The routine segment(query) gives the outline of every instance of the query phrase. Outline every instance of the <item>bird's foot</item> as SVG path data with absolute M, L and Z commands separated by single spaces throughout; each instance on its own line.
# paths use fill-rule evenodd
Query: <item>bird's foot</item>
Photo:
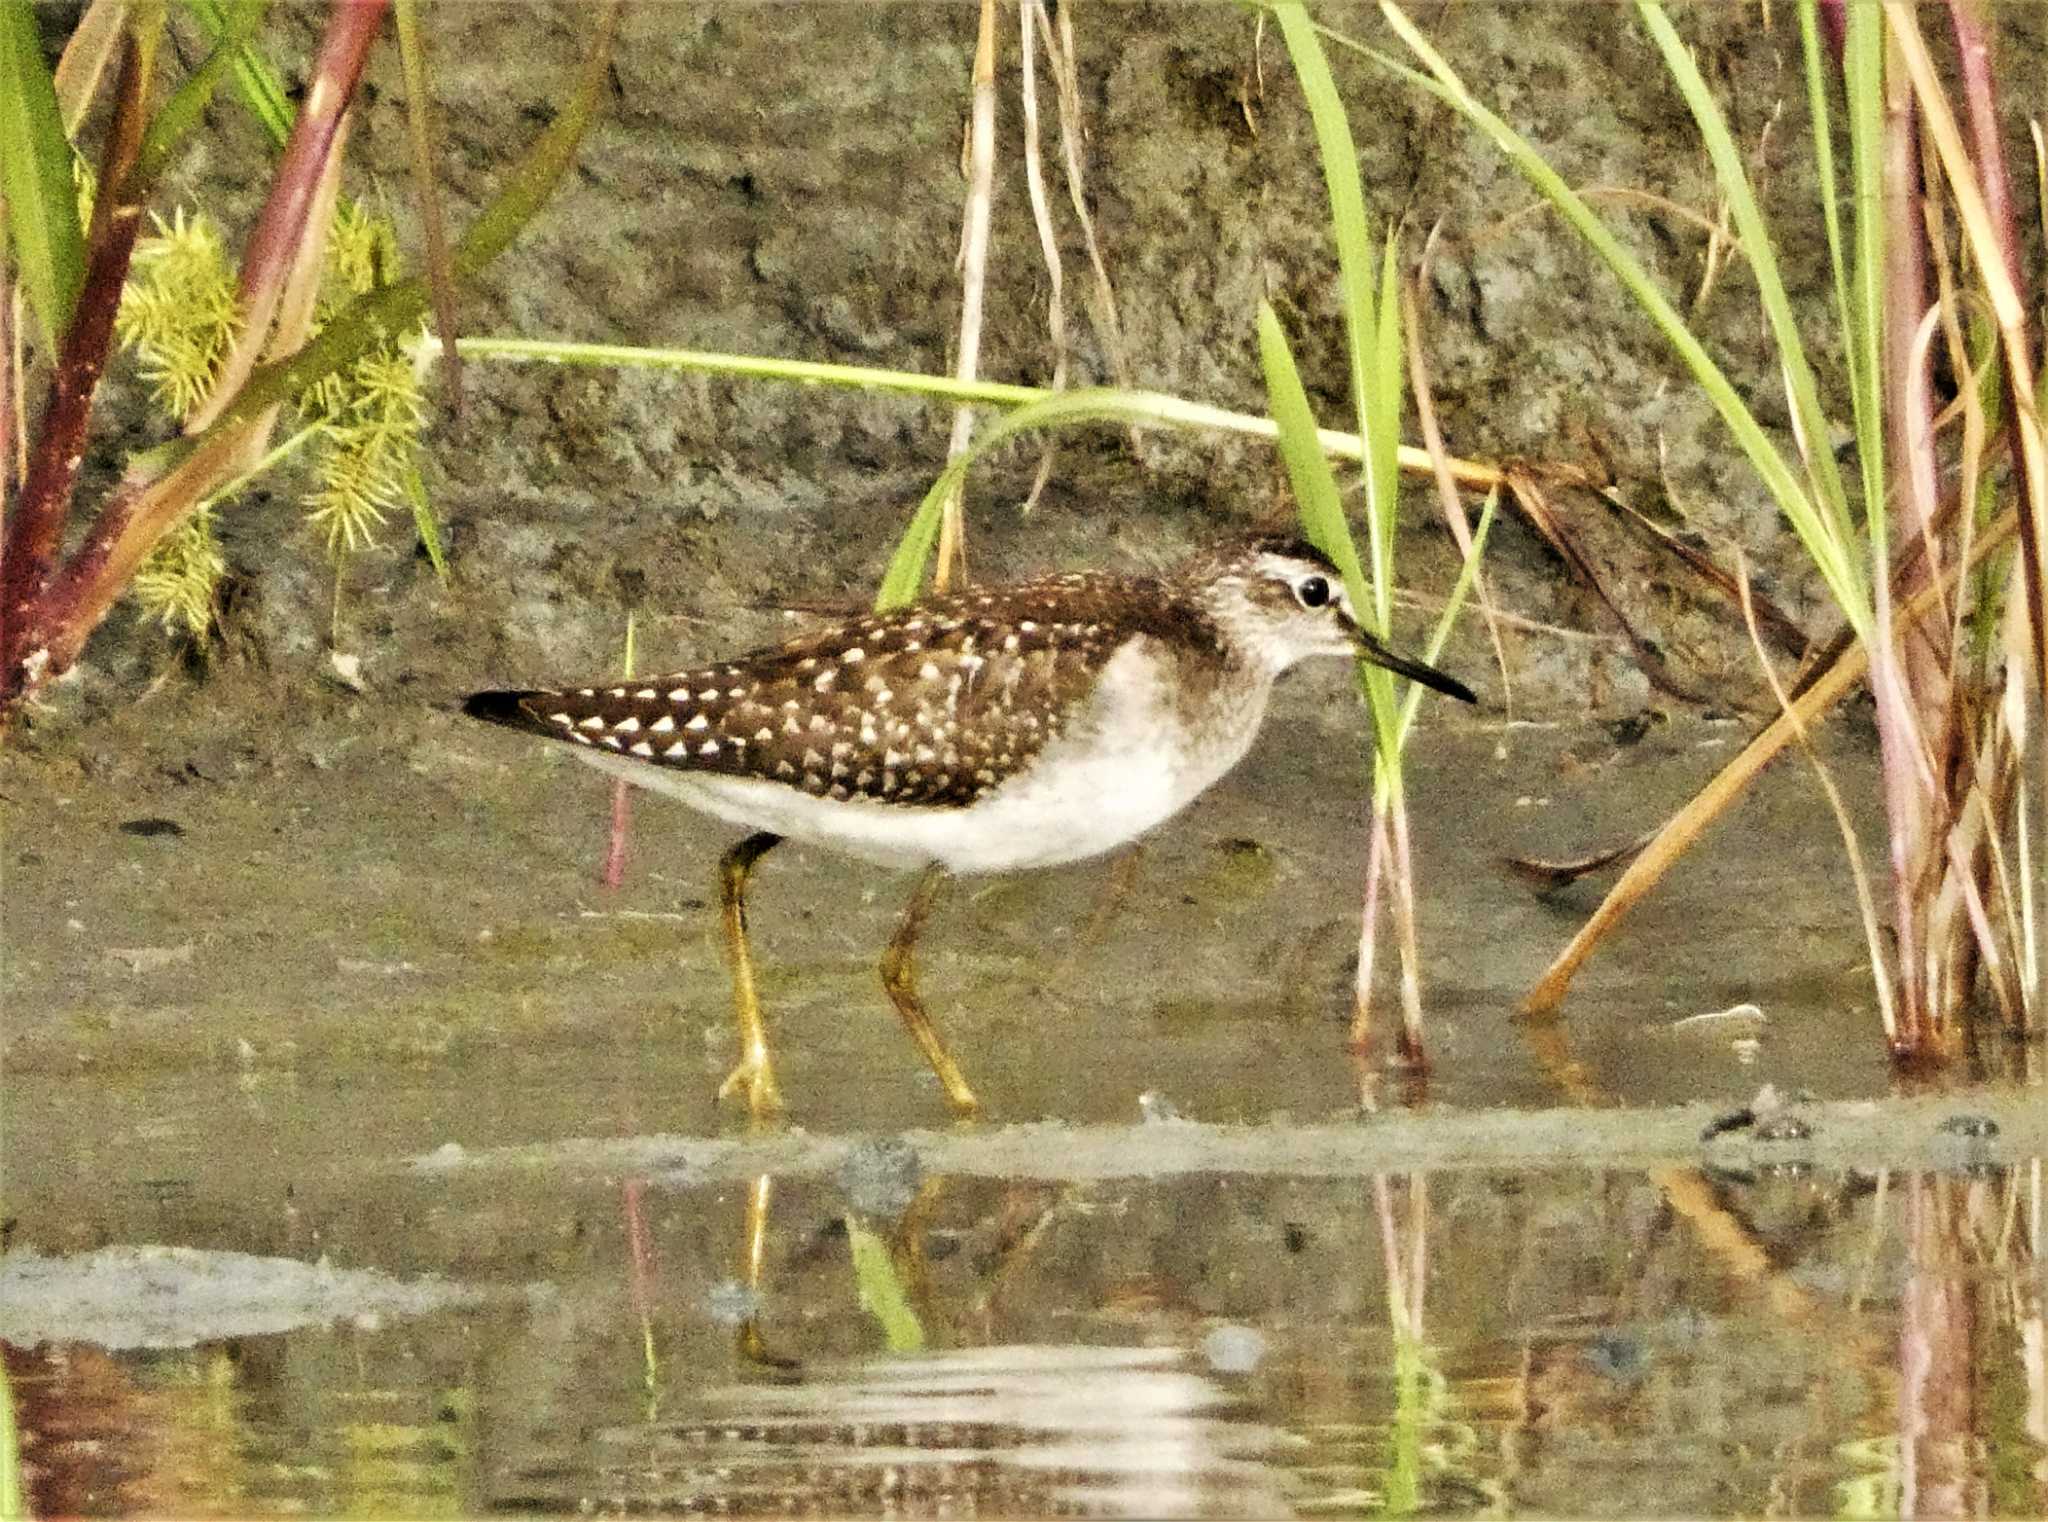
M 764 1051 L 749 1056 L 736 1067 L 720 1086 L 717 1097 L 721 1102 L 740 1092 L 745 1092 L 750 1114 L 756 1120 L 777 1118 L 783 1113 L 784 1104 L 767 1055 Z

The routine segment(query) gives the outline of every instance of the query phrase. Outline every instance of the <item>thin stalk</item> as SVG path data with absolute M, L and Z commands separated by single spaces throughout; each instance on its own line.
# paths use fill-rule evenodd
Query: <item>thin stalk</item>
M 1028 198 L 1048 278 L 1047 324 L 1052 356 L 1051 390 L 1066 389 L 1068 370 L 1068 345 L 1065 322 L 1063 262 L 1053 222 L 1042 161 L 1036 57 L 1038 51 L 1031 0 L 1019 6 L 1020 34 L 1020 94 L 1024 124 L 1023 158 Z M 1042 448 L 1039 465 L 1020 511 L 1027 513 L 1035 506 L 1049 480 L 1055 463 L 1056 445 L 1050 438 Z
M 1056 88 L 1066 179 L 1070 200 L 1094 276 L 1094 305 L 1091 313 L 1113 378 L 1119 386 L 1130 387 L 1133 382 L 1114 293 L 1086 197 L 1082 147 L 1087 135 L 1082 116 L 1076 47 L 1071 6 L 1059 7 L 1056 34 L 1044 0 L 1026 0 L 1045 42 Z
M 1370 1052 L 1372 1036 L 1372 989 L 1376 958 L 1378 908 L 1381 885 L 1388 867 L 1390 848 L 1385 817 L 1376 800 L 1367 801 L 1368 849 L 1362 896 L 1362 908 L 1354 982 L 1354 1005 L 1348 1045 L 1353 1054 L 1362 1058 Z
M 1868 874 L 1853 823 L 1844 800 L 1769 657 L 1759 628 L 1746 560 L 1737 549 L 1736 576 L 1742 614 L 1760 668 L 1781 712 L 1791 726 L 1793 739 L 1808 760 L 1833 813 L 1841 835 L 1866 941 L 1866 951 L 1882 1025 L 1889 1043 L 1896 1044 L 1898 1035 L 1893 976 L 1885 955 L 1883 937 Z
M 419 17 L 419 0 L 394 0 L 394 17 L 406 83 L 408 139 L 423 236 L 426 268 L 437 329 L 451 338 L 457 336 L 456 290 L 435 167 L 436 151 L 432 97 L 428 82 L 427 39 Z M 442 348 L 444 374 L 453 414 L 459 418 L 464 407 L 459 348 Z
M 1402 1063 L 1413 1071 L 1426 1072 L 1429 1066 L 1423 1035 L 1419 940 L 1415 908 L 1415 877 L 1405 793 L 1398 785 L 1391 790 L 1385 809 L 1390 821 L 1393 850 L 1393 902 L 1397 939 L 1401 957 L 1402 1035 L 1398 1050 Z
M 644 368 L 718 374 L 804 385 L 825 385 L 947 400 L 965 400 L 1015 409 L 1081 393 L 985 380 L 966 382 L 935 374 L 733 353 L 496 337 L 463 337 L 457 345 L 466 359 L 611 368 Z M 1089 396 L 1122 399 L 1115 410 L 1118 419 L 1140 424 L 1226 432 L 1273 441 L 1279 434 L 1271 417 L 1235 411 L 1158 392 L 1110 388 L 1087 388 Z M 1447 462 L 1454 479 L 1466 489 L 1487 490 L 1505 479 L 1500 468 L 1453 456 Z M 1357 434 L 1318 426 L 1315 436 L 1327 456 L 1362 461 L 1365 447 Z M 1398 461 L 1406 473 L 1428 473 L 1433 467 L 1427 451 L 1402 445 Z M 404 347 L 415 356 L 438 354 L 440 341 L 429 333 L 407 341 Z
M 1429 458 L 1440 512 L 1465 562 L 1476 565 L 1478 548 L 1454 477 L 1437 418 L 1423 343 L 1421 287 L 1437 234 L 1432 230 L 1417 264 L 1403 286 L 1404 335 L 1407 352 L 1409 386 L 1425 451 Z M 1501 676 L 1503 706 L 1510 721 L 1513 716 L 1513 694 L 1500 617 L 1482 573 L 1473 582 Z
M 20 384 L 21 378 L 14 320 L 18 304 L 14 295 L 0 280 L 0 538 L 4 538 L 7 510 L 12 508 L 14 486 L 17 476 L 25 466 L 25 441 L 21 429 Z
M 2027 333 L 2027 313 L 2015 271 L 2005 259 L 2006 237 L 1994 221 L 1979 174 L 1963 139 L 1911 8 L 1901 0 L 1884 0 L 1885 17 L 1941 160 L 1981 280 L 2002 337 L 2009 399 L 2008 419 L 2016 434 L 2015 454 L 2022 509 L 2019 522 L 2030 624 L 2030 655 L 2035 683 L 2048 681 L 2048 532 L 2048 442 L 2035 401 L 2035 368 Z
M 982 0 L 972 75 L 972 115 L 969 156 L 969 182 L 961 253 L 962 297 L 956 379 L 972 383 L 977 373 L 983 320 L 994 176 L 995 86 L 995 0 Z M 935 590 L 944 591 L 956 569 L 965 576 L 965 546 L 961 496 L 964 477 L 944 503 L 934 581 Z M 963 456 L 969 448 L 974 426 L 973 409 L 963 402 L 956 410 L 948 450 L 948 462 Z
M 1835 657 L 1781 713 L 1660 828 L 1519 1005 L 1525 1016 L 1548 1017 L 1556 1013 L 1576 972 L 1609 933 L 1799 731 L 1853 689 L 1868 670 L 1868 645 L 1859 641 L 1842 647 Z M 1897 610 L 1897 622 L 1905 629 L 1929 612 L 1946 589 L 2016 535 L 2018 513 L 2007 509 L 1980 537 L 1971 556 L 1949 569 L 1944 578 L 1921 589 Z

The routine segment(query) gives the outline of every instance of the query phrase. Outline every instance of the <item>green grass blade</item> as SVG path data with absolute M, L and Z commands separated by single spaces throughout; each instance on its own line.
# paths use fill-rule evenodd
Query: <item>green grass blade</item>
M 1846 335 L 1853 332 L 1847 255 L 1842 231 L 1833 137 L 1833 113 L 1829 105 L 1828 68 L 1818 15 L 1818 0 L 1799 0 L 1798 13 L 1801 35 L 1804 80 L 1807 92 L 1810 129 L 1813 141 L 1818 195 L 1821 207 L 1840 330 Z M 1855 373 L 1860 354 L 1852 342 L 1845 356 L 1851 376 L 1852 403 L 1860 408 L 1863 394 Z M 1855 425 L 1859 436 L 1865 431 L 1860 412 Z
M 19 1434 L 11 1389 L 4 1363 L 0 1360 L 0 1522 L 9 1522 L 29 1516 L 22 1477 Z
M 270 0 L 234 0 L 223 31 L 205 60 L 177 88 L 149 124 L 133 173 L 133 183 L 140 188 L 152 185 L 178 144 L 199 122 L 229 68 L 240 68 L 240 61 L 265 14 Z
M 1375 300 L 1376 259 L 1348 117 L 1315 27 L 1301 3 L 1280 3 L 1272 8 L 1309 107 L 1329 199 L 1331 228 L 1337 255 L 1353 396 L 1364 441 L 1368 576 L 1356 576 L 1357 556 L 1339 503 L 1330 515 L 1304 491 L 1321 496 L 1295 468 L 1311 454 L 1327 474 L 1304 393 L 1294 407 L 1300 381 L 1278 319 L 1262 306 L 1259 325 L 1262 360 L 1266 366 L 1269 397 L 1308 536 L 1344 571 L 1353 606 L 1363 620 L 1384 635 L 1391 615 L 1394 533 L 1398 515 L 1398 464 L 1404 369 L 1399 324 L 1395 234 L 1390 228 L 1385 272 Z M 1379 668 L 1361 665 L 1361 684 L 1386 756 L 1382 763 L 1398 776 L 1398 758 L 1389 748 L 1396 731 L 1392 676 Z
M 288 141 L 296 114 L 284 90 L 279 75 L 261 51 L 246 40 L 236 47 L 233 55 L 238 91 L 243 101 L 279 149 Z M 218 46 L 231 28 L 222 0 L 187 0 L 188 7 L 213 45 Z
M 732 353 L 497 337 L 462 337 L 456 345 L 464 359 L 613 368 L 648 368 L 897 393 L 934 399 L 1018 407 L 1057 395 L 1047 388 L 979 380 L 967 383 L 945 375 Z M 1163 393 L 1131 390 L 1122 393 L 1143 403 L 1146 413 L 1141 422 L 1184 429 L 1206 429 L 1274 440 L 1278 429 L 1270 417 L 1232 410 Z M 1322 427 L 1317 434 L 1326 455 L 1362 462 L 1366 450 L 1358 434 Z M 400 342 L 406 353 L 417 360 L 439 353 L 439 338 L 421 332 Z M 1399 458 L 1408 471 L 1430 468 L 1424 451 L 1400 445 Z
M 1489 491 L 1474 530 L 1471 554 L 1465 559 L 1442 613 L 1434 626 L 1421 658 L 1432 666 L 1436 663 L 1475 585 L 1498 504 L 1500 489 L 1496 487 Z M 1411 684 L 1402 701 L 1397 738 L 1403 749 L 1425 692 L 1420 686 Z
M 890 1352 L 917 1352 L 925 1346 L 925 1335 L 919 1319 L 908 1298 L 885 1241 L 857 1217 L 849 1214 L 845 1219 L 859 1301 L 881 1327 Z
M 1399 442 L 1405 402 L 1407 373 L 1400 296 L 1399 231 L 1390 225 L 1382 264 L 1372 387 L 1368 403 L 1362 410 L 1362 423 L 1368 443 L 1368 527 L 1374 600 L 1371 613 L 1375 630 L 1384 637 L 1391 631 L 1395 536 L 1399 517 Z
M 876 611 L 885 611 L 914 601 L 922 589 L 948 495 L 960 486 L 972 465 L 994 448 L 1028 432 L 1087 422 L 1154 423 L 1162 420 L 1162 405 L 1178 409 L 1191 405 L 1158 394 L 1106 388 L 1087 388 L 1082 390 L 1048 394 L 1042 399 L 1017 408 L 977 435 L 966 450 L 948 463 L 924 497 L 890 559 L 875 599 Z
M 1303 4 L 1289 2 L 1271 8 L 1309 108 L 1330 204 L 1330 223 L 1337 254 L 1340 291 L 1346 325 L 1346 343 L 1354 401 L 1359 410 L 1362 437 L 1372 437 L 1367 417 L 1373 390 L 1372 358 L 1377 320 L 1373 295 L 1374 256 L 1355 148 L 1346 112 L 1315 29 Z M 1378 485 L 1368 472 L 1369 498 Z
M 1296 500 L 1305 536 L 1339 568 L 1354 610 L 1367 607 L 1365 577 L 1346 528 L 1336 481 L 1317 440 L 1314 418 L 1283 328 L 1269 303 L 1261 302 L 1258 315 L 1258 340 L 1272 414 L 1278 427 L 1279 446 Z M 1381 766 L 1398 781 L 1398 733 L 1391 675 L 1380 668 L 1360 664 L 1361 685 L 1373 720 Z
M 434 510 L 416 460 L 407 461 L 404 483 L 419 540 L 439 581 L 445 586 L 449 577 L 437 515 Z M 631 661 L 631 624 L 629 619 L 628 644 L 628 675 Z
M 1742 154 L 1691 53 L 1656 0 L 1637 0 L 1637 9 L 1671 76 L 1693 115 L 1736 224 L 1758 290 L 1806 444 L 1806 464 L 1824 514 L 1821 521 L 1835 540 L 1836 553 L 1852 564 L 1859 556 L 1859 545 L 1812 369 L 1776 260 L 1775 246 L 1756 200 Z
M 1338 567 L 1356 607 L 1365 590 L 1362 568 L 1347 529 L 1336 479 L 1316 438 L 1315 421 L 1286 336 L 1275 310 L 1263 300 L 1257 312 L 1257 337 L 1271 413 L 1278 427 L 1278 447 L 1289 477 L 1305 537 Z
M 1612 270 L 1644 313 L 1670 343 L 1727 426 L 1807 550 L 1836 603 L 1860 636 L 1870 630 L 1869 600 L 1859 565 L 1847 557 L 1813 500 L 1809 487 L 1764 431 L 1740 395 L 1645 269 L 1620 243 L 1606 225 L 1524 138 L 1478 101 L 1392 0 L 1382 0 L 1382 15 L 1429 72 L 1414 70 L 1380 51 L 1325 30 L 1324 37 L 1365 54 L 1381 66 L 1450 105 L 1480 130 Z
M 0 194 L 6 201 L 6 226 L 17 271 L 50 351 L 54 353 L 68 327 L 85 277 L 85 251 L 73 178 L 73 155 L 62 125 L 52 74 L 43 57 L 34 6 L 27 0 L 0 0 Z
M 1844 339 L 1856 355 L 1850 372 L 1858 394 L 1856 413 L 1871 565 L 1889 565 L 1882 357 L 1885 327 L 1885 268 L 1888 231 L 1884 221 L 1883 20 L 1875 5 L 1847 5 L 1843 69 L 1850 130 L 1855 253 L 1851 271 L 1851 316 Z

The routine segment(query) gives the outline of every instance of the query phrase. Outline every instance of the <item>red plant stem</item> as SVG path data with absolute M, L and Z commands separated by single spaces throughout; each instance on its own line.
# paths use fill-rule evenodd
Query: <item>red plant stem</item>
M 622 778 L 615 780 L 612 796 L 610 837 L 601 879 L 602 886 L 614 892 L 621 887 L 625 868 L 630 820 L 630 785 Z
M 1363 1056 L 1370 1053 L 1372 994 L 1376 952 L 1377 914 L 1382 877 L 1389 869 L 1389 854 L 1385 815 L 1370 800 L 1367 805 L 1370 821 L 1369 845 L 1362 902 L 1360 933 L 1354 988 L 1354 1013 L 1348 1048 L 1356 1055 Z
M 1913 750 L 1922 740 L 1935 749 L 1934 775 L 1944 773 L 1942 719 L 1948 700 L 1946 673 L 1925 634 L 1912 629 L 1895 645 L 1890 636 L 1892 596 L 1909 597 L 1940 570 L 1923 558 L 1895 588 L 1879 583 L 1875 599 L 1879 634 L 1869 677 L 1877 708 L 1884 799 L 1890 835 L 1889 862 L 1899 971 L 1898 1044 L 1904 1057 L 1925 1054 L 1937 1016 L 1928 985 L 1929 928 L 1920 912 L 1932 854 L 1938 802 L 1921 786 Z M 1893 513 L 1893 542 L 1932 544 L 1928 519 L 1935 500 L 1931 402 L 1926 385 L 1916 383 L 1915 328 L 1928 305 L 1918 121 L 1912 84 L 1889 44 L 1885 63 L 1881 183 L 1887 227 L 1883 275 L 1888 315 L 1883 334 L 1883 394 L 1891 502 L 1871 509 Z
M 58 356 L 47 401 L 17 503 L 0 547 L 0 705 L 31 683 L 46 659 L 37 659 L 34 634 L 38 609 L 63 535 L 85 447 L 97 386 L 106 364 L 114 320 L 139 229 L 142 207 L 131 198 L 129 180 L 146 126 L 147 82 L 142 51 L 131 32 L 124 36 L 115 108 L 100 167 L 100 192 L 89 236 L 85 277 Z
M 645 1216 L 644 1196 L 646 1180 L 637 1176 L 623 1181 L 622 1202 L 629 1253 L 629 1287 L 633 1305 L 645 1336 L 650 1336 L 653 1300 L 653 1260 Z
M 305 236 L 307 219 L 348 109 L 389 0 L 334 0 L 304 100 L 273 177 L 271 190 L 244 247 L 240 278 L 243 324 L 239 341 L 228 356 L 207 400 L 188 421 L 187 433 L 201 433 L 239 392 L 265 346 L 281 289 Z
M 0 664 L 0 734 L 14 709 L 37 682 L 67 670 L 150 549 L 198 495 L 219 483 L 251 433 L 265 433 L 276 408 L 404 325 L 427 306 L 425 283 L 415 278 L 394 282 L 362 296 L 298 351 L 258 367 L 228 406 L 167 475 L 129 477 L 97 518 L 85 545 L 65 563 L 40 603 L 38 644 L 47 646 L 48 658 L 28 669 Z M 458 276 L 471 276 L 507 247 L 529 223 L 574 160 L 578 146 L 603 99 L 622 0 L 611 0 L 600 10 L 571 101 L 505 176 L 496 197 L 458 243 L 452 263 Z M 0 618 L 0 641 L 8 632 Z
M 1396 792 L 1390 799 L 1391 834 L 1393 850 L 1391 885 L 1401 963 L 1403 1025 L 1396 1049 L 1403 1064 L 1413 1072 L 1426 1073 L 1430 1067 L 1423 1035 L 1420 985 L 1420 957 L 1414 910 L 1414 868 L 1404 794 Z
M 15 405 L 18 379 L 13 363 L 14 349 L 13 316 L 15 304 L 12 294 L 0 289 L 0 544 L 4 544 L 4 528 L 15 475 L 16 445 L 18 422 Z
M 1846 37 L 1846 27 L 1845 0 L 1819 0 L 1819 11 L 1823 32 L 1837 66 L 1841 65 L 1845 49 Z
M 2011 278 L 2021 294 L 2024 312 L 2026 284 L 2017 254 L 2017 232 L 2007 164 L 1998 125 L 1996 83 L 1991 67 L 1989 38 L 1985 27 L 1980 0 L 1949 0 L 1949 9 L 1961 67 L 1964 98 L 1968 112 L 1975 163 L 1986 204 Z
M 253 293 L 242 340 L 230 362 L 246 372 L 256 359 L 340 132 L 343 119 L 387 0 L 335 0 L 310 87 L 248 246 L 242 284 L 245 293 Z M 87 540 L 53 582 L 48 572 L 63 527 L 60 516 L 40 569 L 40 582 L 18 620 L 8 620 L 15 646 L 0 645 L 0 718 L 38 679 L 64 671 L 160 534 L 131 534 L 138 512 L 161 505 L 169 479 L 126 483 L 100 513 Z M 98 357 L 101 364 L 142 208 L 132 210 L 121 269 L 109 288 L 96 285 L 97 261 L 90 268 L 75 328 L 91 314 L 106 325 Z M 223 467 L 231 456 L 209 446 L 183 462 L 173 476 L 191 481 L 194 496 L 218 478 L 199 456 Z M 71 461 L 74 479 L 90 398 L 88 390 Z M 224 374 L 212 395 L 226 399 L 242 388 Z M 248 440 L 246 427 L 230 436 L 237 450 Z M 12 600 L 0 603 L 0 614 L 17 606 Z M 136 123 L 136 149 L 140 146 L 142 123 Z M 24 659 L 35 659 L 36 670 L 25 669 Z M 121 183 L 102 175 L 102 185 Z
M 1959 58 L 1975 163 L 1987 211 L 2013 288 L 2019 295 L 2021 347 L 2025 349 L 2025 314 L 2032 308 L 2025 270 L 2018 257 L 2017 227 L 2007 162 L 1998 125 L 1996 83 L 1991 64 L 1989 35 L 1984 24 L 1981 0 L 1949 0 L 1949 10 Z M 2003 429 L 2012 453 L 2014 479 L 2024 491 L 2029 475 L 2017 417 L 2034 406 L 2009 365 L 2002 365 L 2006 407 Z M 2041 547 L 2033 542 L 2033 513 L 2021 512 L 2027 574 L 2022 577 L 2038 650 L 2048 612 L 2048 590 L 2040 586 Z M 2037 673 L 2037 680 L 2048 681 L 2048 673 Z

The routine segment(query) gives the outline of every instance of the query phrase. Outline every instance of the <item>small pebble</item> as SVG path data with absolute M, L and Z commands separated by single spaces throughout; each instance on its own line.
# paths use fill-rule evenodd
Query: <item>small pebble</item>
M 1996 1121 L 1986 1116 L 1964 1113 L 1949 1116 L 1938 1128 L 1942 1133 L 1968 1139 L 1990 1139 L 1999 1136 L 2000 1129 Z
M 1604 1332 L 1595 1336 L 1585 1349 L 1585 1359 L 1599 1374 L 1612 1379 L 1636 1379 L 1645 1372 L 1650 1362 L 1648 1351 L 1637 1338 L 1611 1332 Z
M 1802 1141 L 1811 1139 L 1812 1127 L 1798 1116 L 1788 1113 L 1780 1113 L 1759 1119 L 1754 1130 L 1755 1139 L 1762 1142 Z
M 1257 1368 L 1267 1352 L 1267 1339 L 1256 1329 L 1239 1325 L 1225 1325 L 1214 1328 L 1205 1336 L 1202 1346 L 1203 1352 L 1212 1369 L 1219 1373 L 1232 1374 L 1248 1374 Z
M 181 838 L 187 833 L 182 825 L 171 819 L 152 816 L 121 821 L 117 827 L 121 833 L 142 838 Z
M 1155 1090 L 1147 1090 L 1138 1095 L 1137 1102 L 1142 1123 L 1149 1125 L 1182 1122 L 1185 1118 L 1174 1104 L 1162 1094 Z
M 902 1213 L 916 1196 L 923 1179 L 923 1164 L 915 1148 L 898 1137 L 858 1143 L 849 1149 L 839 1167 L 836 1181 L 852 1207 L 859 1214 L 876 1217 L 893 1217 Z
M 727 1279 L 712 1287 L 706 1295 L 706 1308 L 714 1320 L 726 1325 L 739 1326 L 758 1317 L 761 1307 L 761 1299 L 758 1293 L 738 1280 Z

